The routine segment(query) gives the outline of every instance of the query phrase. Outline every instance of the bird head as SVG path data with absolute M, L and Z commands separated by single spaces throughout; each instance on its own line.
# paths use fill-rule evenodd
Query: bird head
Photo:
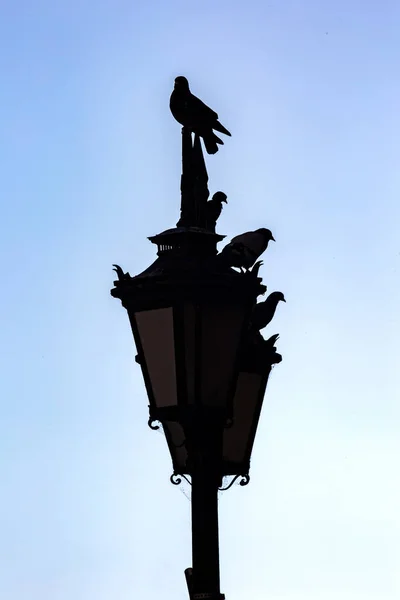
M 189 84 L 187 78 L 183 76 L 179 76 L 175 78 L 175 89 L 184 90 L 189 90 Z
M 212 199 L 218 202 L 222 202 L 227 203 L 227 196 L 224 192 L 220 191 L 218 191 L 213 195 Z
M 257 229 L 256 232 L 261 233 L 266 239 L 266 241 L 271 241 L 269 240 L 275 241 L 275 237 L 274 239 L 272 232 L 269 229 L 265 228 L 259 228 L 261 229 Z
M 286 302 L 285 298 L 282 292 L 277 291 L 272 293 L 271 293 L 269 297 L 270 298 L 276 301 L 276 303 L 279 303 L 279 301 Z

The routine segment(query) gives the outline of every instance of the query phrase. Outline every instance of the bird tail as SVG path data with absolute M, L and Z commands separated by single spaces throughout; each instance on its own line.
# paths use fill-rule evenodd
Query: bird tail
M 213 129 L 225 134 L 226 135 L 231 136 L 231 133 L 218 121 L 216 121 L 213 125 Z
M 223 141 L 219 138 L 211 131 L 210 131 L 203 136 L 203 138 L 206 150 L 208 154 L 215 154 L 218 150 L 218 144 L 219 144 L 223 145 Z

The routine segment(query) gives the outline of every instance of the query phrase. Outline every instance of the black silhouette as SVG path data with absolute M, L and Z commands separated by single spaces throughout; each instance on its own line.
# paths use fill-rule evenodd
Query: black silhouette
M 263 263 L 263 261 L 257 261 L 254 265 L 252 269 L 245 272 L 245 275 L 250 278 L 258 280 L 259 284 L 259 291 L 258 295 L 263 295 L 265 294 L 267 290 L 267 286 L 261 283 L 262 279 L 259 275 L 259 270 Z
M 222 211 L 222 203 L 227 203 L 227 197 L 224 192 L 218 191 L 213 196 L 211 200 L 206 203 L 206 228 L 210 231 L 215 232 L 216 227 L 216 223 Z
M 230 266 L 237 267 L 241 269 L 250 269 L 255 262 L 259 257 L 267 248 L 270 240 L 275 241 L 273 236 L 270 230 L 265 228 L 261 228 L 254 231 L 248 232 L 235 237 L 231 241 L 220 253 L 220 257 L 226 261 Z
M 282 355 L 276 352 L 275 351 L 271 358 L 271 365 L 277 364 L 281 362 L 282 362 Z
M 280 363 L 282 360 L 282 356 L 278 353 L 275 345 L 279 337 L 279 334 L 275 334 L 267 340 L 263 340 L 263 344 L 264 352 L 266 352 L 269 359 L 271 365 Z
M 192 226 L 206 228 L 206 206 L 209 195 L 208 184 L 208 177 L 201 144 L 200 137 L 196 134 L 192 140 L 192 134 L 188 128 L 182 127 L 182 164 L 181 187 L 181 215 L 176 227 L 188 227 Z
M 260 330 L 267 326 L 272 320 L 274 316 L 277 306 L 280 301 L 285 302 L 286 301 L 282 292 L 277 291 L 270 294 L 264 302 L 256 304 L 254 308 L 251 320 L 253 325 L 256 329 Z
M 266 347 L 270 347 L 271 350 L 276 350 L 275 345 L 279 337 L 279 334 L 275 334 L 266 340 L 265 339 L 264 343 Z
M 129 273 L 129 272 L 124 273 L 124 272 L 120 266 L 115 264 L 111 265 L 115 268 L 112 269 L 117 273 L 118 279 L 119 280 L 123 280 L 130 279 L 131 277 Z
M 184 76 L 180 76 L 175 79 L 175 86 L 170 98 L 170 109 L 175 119 L 181 124 L 189 129 L 194 133 L 202 137 L 208 154 L 215 154 L 218 150 L 218 143 L 223 145 L 223 141 L 217 137 L 213 130 L 218 131 L 226 135 L 231 136 L 230 132 L 218 121 L 218 114 L 211 109 L 190 92 L 188 80 Z
M 258 276 L 260 267 L 263 265 L 263 261 L 262 260 L 256 262 L 251 270 L 251 274 L 255 276 Z M 264 286 L 266 292 L 266 286 Z

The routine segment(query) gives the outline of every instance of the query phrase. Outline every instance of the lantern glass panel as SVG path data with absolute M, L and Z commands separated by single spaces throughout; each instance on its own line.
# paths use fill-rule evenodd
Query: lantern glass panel
M 256 373 L 240 372 L 237 383 L 233 404 L 233 410 L 234 420 L 232 426 L 224 430 L 223 447 L 223 461 L 234 471 L 230 474 L 243 473 L 242 464 L 247 469 L 253 443 L 262 400 L 261 393 L 265 376 Z
M 136 323 L 145 362 L 156 407 L 161 408 L 177 405 L 177 389 L 174 333 L 173 312 L 172 308 L 162 308 L 148 311 L 136 312 L 135 317 Z
M 198 328 L 197 328 L 199 309 L 191 304 L 186 304 L 184 307 L 184 349 L 185 363 L 187 404 L 195 404 L 197 383 L 196 380 L 196 372 L 198 372 L 197 362 L 199 358 L 196 351 L 196 333 L 198 336 Z
M 188 472 L 186 463 L 188 456 L 187 449 L 185 443 L 185 436 L 183 428 L 178 422 L 172 421 L 164 421 L 163 424 L 164 433 L 165 433 L 175 472 L 184 474 Z

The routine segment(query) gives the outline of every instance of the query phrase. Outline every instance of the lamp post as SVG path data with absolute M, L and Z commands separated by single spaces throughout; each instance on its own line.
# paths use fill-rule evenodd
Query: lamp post
M 139 275 L 132 277 L 116 265 L 118 277 L 110 294 L 120 299 L 128 314 L 137 350 L 136 361 L 140 364 L 149 401 L 149 426 L 153 429 L 163 428 L 173 464 L 172 483 L 179 484 L 183 475 L 192 485 L 192 568 L 186 571 L 191 600 L 209 599 L 218 600 L 224 597 L 220 592 L 217 497 L 224 477 L 242 478 L 241 485 L 248 483 L 251 451 L 271 366 L 281 359 L 274 347 L 252 328 L 251 317 L 257 298 L 266 291 L 256 269 L 238 272 L 217 254 L 217 245 L 224 237 L 215 233 L 215 221 L 211 226 L 207 220 L 208 179 L 199 135 L 193 136 L 194 127 L 183 127 L 182 136 L 181 217 L 176 227 L 148 239 L 157 246 L 158 257 L 153 264 Z

